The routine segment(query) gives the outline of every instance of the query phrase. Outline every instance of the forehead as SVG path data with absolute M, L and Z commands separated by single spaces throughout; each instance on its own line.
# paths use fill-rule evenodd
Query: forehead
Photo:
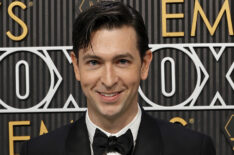
M 108 29 L 107 28 L 103 28 L 93 33 L 91 37 L 91 42 L 89 47 L 85 50 L 82 50 L 78 53 L 82 55 L 91 54 L 101 56 L 108 56 L 121 54 L 126 53 L 128 53 L 132 55 L 139 55 L 139 52 L 137 48 L 137 36 L 135 31 L 133 27 L 127 26 L 122 26 L 124 27 Z

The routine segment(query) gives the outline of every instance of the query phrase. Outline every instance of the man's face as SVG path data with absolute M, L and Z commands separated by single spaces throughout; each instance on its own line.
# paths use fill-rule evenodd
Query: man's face
M 85 50 L 81 50 L 80 49 L 78 63 L 74 53 L 71 55 L 73 62 L 76 78 L 80 81 L 82 89 L 87 98 L 87 106 L 90 114 L 97 119 L 100 117 L 108 118 L 112 118 L 131 115 L 133 112 L 137 112 L 138 89 L 141 79 L 143 80 L 147 78 L 149 66 L 152 58 L 152 53 L 148 50 L 142 62 L 141 60 L 139 51 L 137 48 L 137 40 L 135 31 L 132 27 L 124 26 L 120 28 L 108 29 L 101 29 L 92 34 L 91 44 L 92 46 Z

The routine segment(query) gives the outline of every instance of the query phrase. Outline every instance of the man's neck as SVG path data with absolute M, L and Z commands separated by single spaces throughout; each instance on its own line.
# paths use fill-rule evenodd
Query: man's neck
M 125 112 L 124 114 L 112 116 L 113 117 L 106 117 L 102 115 L 98 116 L 98 117 L 93 115 L 89 113 L 88 114 L 90 119 L 93 123 L 101 128 L 107 132 L 111 133 L 113 134 L 118 132 L 130 123 L 134 118 L 137 114 L 138 110 L 138 104 L 135 105 L 129 112 Z

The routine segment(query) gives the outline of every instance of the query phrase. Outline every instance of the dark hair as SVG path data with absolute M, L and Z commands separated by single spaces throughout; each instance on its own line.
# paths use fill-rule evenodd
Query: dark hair
M 111 29 L 114 28 L 119 28 L 126 25 L 126 26 L 130 26 L 134 28 L 136 32 L 137 36 L 137 47 L 140 52 L 140 55 L 142 59 L 145 54 L 145 53 L 149 48 L 148 43 L 149 43 L 146 29 L 142 17 L 135 9 L 120 2 L 106 1 L 101 1 L 80 14 L 79 15 L 76 19 L 73 25 L 72 39 L 73 41 L 73 50 L 75 53 L 77 57 L 78 55 L 78 51 L 81 49 L 86 48 L 90 45 L 91 37 L 92 33 L 103 28 Z

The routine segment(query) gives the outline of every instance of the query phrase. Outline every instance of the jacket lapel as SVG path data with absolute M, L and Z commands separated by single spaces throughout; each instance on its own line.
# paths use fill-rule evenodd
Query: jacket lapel
M 68 137 L 66 143 L 66 155 L 89 155 L 91 154 L 89 138 L 88 137 L 88 133 L 87 128 L 85 122 L 85 116 L 83 116 L 77 121 L 73 124 L 68 135 Z
M 134 151 L 133 155 L 161 155 L 163 154 L 162 150 L 163 150 L 162 140 L 159 125 L 158 127 L 157 121 L 150 116 L 148 115 L 142 110 L 142 118 L 138 133 L 138 134 Z

